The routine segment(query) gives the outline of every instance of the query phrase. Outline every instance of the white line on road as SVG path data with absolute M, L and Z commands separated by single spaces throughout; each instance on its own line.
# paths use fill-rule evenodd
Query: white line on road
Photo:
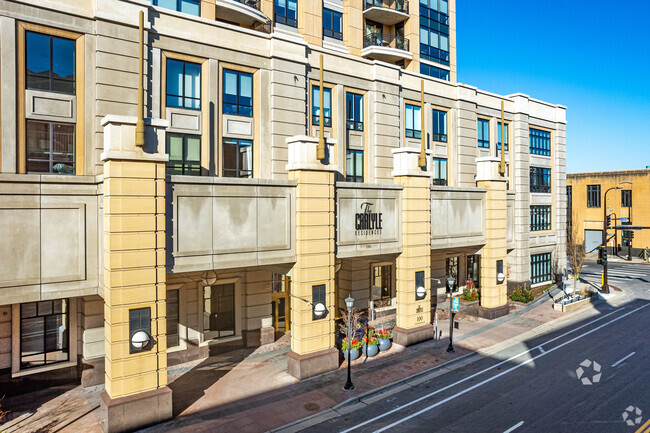
M 637 352 L 633 352 L 631 353 L 613 364 L 612 365 L 611 367 L 615 367 L 621 363 L 635 354 Z
M 627 316 L 648 306 L 650 303 L 646 304 L 618 317 L 595 328 L 573 338 L 549 350 L 542 354 L 535 356 L 500 373 L 461 391 L 457 392 L 453 395 L 394 422 L 380 429 L 375 431 L 375 433 L 381 433 L 422 414 L 479 387 L 511 372 L 534 361 L 535 360 L 576 341 Z M 366 424 L 408 406 L 413 405 L 416 401 L 420 401 L 424 398 L 422 397 L 374 418 L 366 422 Z M 360 424 L 345 431 L 350 431 L 362 425 Z M 523 353 L 527 353 L 532 350 L 540 348 L 537 346 Z M 439 392 L 454 385 L 452 384 L 436 392 Z M 511 359 L 518 357 L 520 355 L 510 358 Z M 558 335 L 555 339 L 562 337 Z M 462 382 L 458 381 L 456 384 Z
M 540 344 L 539 349 L 541 353 L 545 353 L 545 351 L 541 346 Z
M 518 428 L 524 424 L 524 421 L 520 421 L 520 422 L 510 428 L 503 433 L 509 433 L 513 431 Z
M 498 367 L 532 351 L 540 347 L 536 347 L 525 351 L 478 372 L 465 378 L 419 398 L 382 414 L 343 431 L 340 433 L 347 433 L 357 429 L 374 421 L 389 415 L 419 402 L 446 390 L 469 380 L 486 372 Z M 599 321 L 622 310 L 624 307 L 615 310 L 605 315 L 556 337 L 542 344 L 546 345 L 554 341 Z

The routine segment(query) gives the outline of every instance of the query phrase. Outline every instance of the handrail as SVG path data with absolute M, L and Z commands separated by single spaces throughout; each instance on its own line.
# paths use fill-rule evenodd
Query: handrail
M 398 49 L 408 51 L 410 51 L 410 47 L 409 40 L 402 36 L 397 36 L 397 35 L 379 32 L 375 32 L 364 35 L 364 48 L 372 46 L 386 47 Z
M 409 13 L 409 4 L 408 0 L 365 0 L 364 5 L 364 10 L 369 9 L 373 7 L 377 7 L 381 8 L 394 10 L 398 12 Z
M 261 10 L 260 6 L 261 0 L 233 0 L 257 10 Z

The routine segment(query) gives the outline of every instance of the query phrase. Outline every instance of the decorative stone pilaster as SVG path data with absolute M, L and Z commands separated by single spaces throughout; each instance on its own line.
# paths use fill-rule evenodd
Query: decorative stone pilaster
M 100 424 L 105 432 L 118 432 L 129 431 L 169 419 L 172 415 L 172 396 L 167 384 L 165 230 L 165 163 L 169 158 L 164 152 L 164 129 L 167 125 L 167 121 L 151 120 L 145 123 L 146 144 L 143 149 L 135 145 L 136 117 L 108 116 L 101 121 L 104 128 L 104 151 L 101 157 L 104 162 L 104 271 L 103 276 L 105 355 L 105 390 L 101 402 Z M 131 352 L 130 347 L 130 310 L 148 309 L 150 329 L 154 344 L 149 350 Z
M 299 380 L 334 370 L 338 368 L 338 352 L 334 347 L 335 287 L 335 241 L 334 237 L 335 225 L 335 184 L 336 166 L 324 164 L 316 158 L 317 138 L 302 136 L 287 138 L 289 153 L 287 169 L 289 173 L 289 179 L 297 181 L 296 196 L 296 262 L 291 271 L 291 294 L 314 303 L 324 301 L 329 313 L 325 318 L 314 318 L 311 305 L 295 297 L 291 297 L 291 351 L 288 355 L 288 372 Z M 328 143 L 326 163 L 329 159 L 331 143 Z
M 481 296 L 478 316 L 491 319 L 508 314 L 507 293 L 507 205 L 506 179 L 498 172 L 500 159 L 496 157 L 477 158 L 477 172 L 476 181 L 478 187 L 484 187 L 488 189 L 486 199 L 486 243 L 481 252 Z M 498 274 L 503 273 L 503 280 L 499 283 Z
M 418 168 L 418 157 L 421 149 L 407 147 L 405 148 L 393 149 L 394 167 L 392 174 L 395 183 L 403 186 L 402 197 L 402 253 L 396 258 L 396 280 L 397 322 L 393 332 L 395 343 L 407 346 L 433 337 L 430 321 L 431 271 L 431 212 L 430 207 L 431 157 L 427 154 L 427 169 Z M 424 285 L 426 296 L 420 300 L 416 299 L 416 286 L 421 283 Z M 420 280 L 416 282 L 416 274 L 420 272 Z

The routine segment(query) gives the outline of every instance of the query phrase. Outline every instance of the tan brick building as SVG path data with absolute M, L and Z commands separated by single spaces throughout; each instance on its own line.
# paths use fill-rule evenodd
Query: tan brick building
M 172 393 L 167 386 L 166 366 L 202 357 L 225 344 L 260 345 L 273 341 L 277 332 L 291 331 L 288 372 L 301 379 L 339 367 L 334 331 L 339 309 L 350 295 L 358 308 L 395 316 L 395 342 L 408 345 L 431 337 L 431 309 L 451 275 L 461 287 L 471 280 L 481 289 L 481 313 L 490 318 L 506 313 L 506 289 L 530 280 L 537 285 L 552 280 L 565 264 L 565 108 L 520 94 L 498 95 L 456 82 L 455 1 L 303 0 L 133 0 L 6 0 L 0 4 L 0 230 L 0 378 L 5 384 L 19 379 L 81 374 L 83 385 L 105 383 L 103 429 L 120 431 L 170 417 Z M 149 418 L 132 419 L 110 415 L 140 401 L 155 407 Z M 329 309 L 325 315 L 291 294 Z M 501 137 L 501 107 L 505 111 L 504 141 Z M 425 287 L 425 297 L 415 294 L 418 287 Z

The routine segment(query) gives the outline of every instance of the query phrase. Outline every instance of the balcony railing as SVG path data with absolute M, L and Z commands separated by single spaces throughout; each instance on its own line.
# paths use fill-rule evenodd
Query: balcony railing
M 447 179 L 439 178 L 432 178 L 432 183 L 433 185 L 442 186 L 447 186 Z
M 373 33 L 369 33 L 364 36 L 364 48 L 373 46 L 382 47 L 392 48 L 406 51 L 410 51 L 409 40 L 402 36 L 399 36 L 392 34 L 377 32 Z
M 409 4 L 408 0 L 365 0 L 364 5 L 364 10 L 374 7 L 389 9 L 408 14 L 409 12 Z
M 261 10 L 260 7 L 261 0 L 234 0 L 249 7 L 253 8 L 257 10 Z

